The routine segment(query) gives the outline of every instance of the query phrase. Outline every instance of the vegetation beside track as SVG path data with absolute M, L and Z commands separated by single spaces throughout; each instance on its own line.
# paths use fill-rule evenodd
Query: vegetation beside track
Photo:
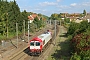
M 68 35 L 69 37 L 70 35 L 71 46 L 73 47 L 71 48 L 72 52 L 71 50 L 72 55 L 70 60 L 89 60 L 90 58 L 90 23 L 86 22 L 88 21 L 83 21 L 80 23 L 74 23 L 74 22 L 70 24 L 70 26 L 67 33 Z
M 69 60 L 70 58 L 70 44 L 69 44 L 70 42 L 67 38 L 66 33 L 66 29 L 62 26 L 58 29 L 60 29 L 60 32 L 58 34 L 56 39 L 55 40 L 55 45 L 52 50 L 50 55 L 49 56 L 47 60 L 61 60 L 59 59 Z
M 47 60 L 58 60 L 62 59 L 67 60 L 89 60 L 90 58 L 90 23 L 89 23 L 86 21 L 82 21 L 81 23 L 77 23 L 73 22 L 70 23 L 68 28 L 67 31 L 66 35 L 64 36 L 60 36 L 57 40 L 57 43 L 58 45 L 59 43 L 59 47 L 57 44 L 56 46 L 56 48 L 55 46 L 52 52 L 55 52 L 53 53 L 49 56 Z M 62 40 L 61 38 L 60 37 L 64 38 L 68 38 L 64 41 L 63 40 L 65 39 Z M 63 42 L 58 42 L 58 41 L 62 41 L 61 40 L 64 42 L 62 43 Z M 64 55 L 66 54 L 69 56 Z M 64 48 L 61 48 L 62 47 Z M 66 53 L 63 53 L 64 52 Z

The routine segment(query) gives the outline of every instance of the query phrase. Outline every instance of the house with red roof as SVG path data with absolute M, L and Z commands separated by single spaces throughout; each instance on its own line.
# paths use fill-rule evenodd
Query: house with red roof
M 40 17 L 36 14 L 31 14 L 33 15 L 28 16 L 28 20 L 29 20 L 31 24 L 37 16 L 40 21 Z

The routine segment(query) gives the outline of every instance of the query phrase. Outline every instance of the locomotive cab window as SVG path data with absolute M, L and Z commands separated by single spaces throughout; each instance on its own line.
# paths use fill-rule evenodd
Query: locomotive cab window
M 30 42 L 30 46 L 34 46 L 34 42 Z
M 40 42 L 36 42 L 36 46 L 40 46 Z

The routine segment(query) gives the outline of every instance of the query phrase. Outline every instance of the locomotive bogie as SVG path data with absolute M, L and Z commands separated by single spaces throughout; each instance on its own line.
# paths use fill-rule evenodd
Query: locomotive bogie
M 39 49 L 33 49 L 31 50 L 30 51 L 30 55 L 37 55 L 41 54 L 41 50 Z

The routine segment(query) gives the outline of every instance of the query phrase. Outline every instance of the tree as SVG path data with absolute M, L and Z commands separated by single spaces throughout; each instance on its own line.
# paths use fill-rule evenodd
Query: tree
M 86 14 L 86 10 L 83 10 L 84 17 L 85 15 L 86 17 L 87 12 Z
M 80 32 L 86 32 L 86 30 L 88 27 L 88 21 L 82 21 L 80 24 L 80 28 L 79 26 Z
M 70 23 L 70 19 L 69 18 L 65 18 L 64 20 L 66 23 Z
M 51 15 L 51 19 L 56 20 L 58 20 L 58 14 L 55 13 Z
M 23 30 L 23 22 L 25 19 L 25 25 L 26 23 L 25 27 L 27 30 L 28 25 L 28 17 L 27 19 L 28 15 L 29 15 L 33 13 L 34 12 L 29 13 L 31 12 L 26 12 L 26 10 L 25 10 L 22 12 L 20 12 L 20 9 L 18 5 L 15 0 L 9 2 L 6 0 L 0 0 L 0 39 L 2 35 L 3 36 L 6 37 L 7 31 L 10 33 L 7 35 L 14 35 L 15 37 L 16 33 L 16 22 L 18 23 L 18 27 L 19 29 L 18 30 L 21 34 Z M 37 25 L 39 29 L 43 24 L 41 20 L 37 20 L 37 18 L 34 20 L 36 20 L 35 22 Z M 40 13 L 39 15 L 41 16 Z
M 28 28 L 28 17 L 27 19 L 28 13 L 26 11 L 25 9 L 23 12 L 21 12 L 20 16 L 21 14 L 21 19 L 20 17 L 21 21 L 24 20 L 25 20 L 25 25 L 26 23 L 25 27 Z
M 74 22 L 71 22 L 70 26 L 68 30 L 67 34 L 72 35 L 79 29 L 79 24 Z
M 5 1 L 0 1 L 0 5 L 1 3 L 0 8 L 0 26 L 1 30 L 0 28 L 0 32 L 4 37 L 6 35 L 7 27 L 7 19 L 8 15 L 7 17 L 8 8 L 8 4 L 7 0 Z
M 8 34 L 7 31 L 11 32 L 9 33 L 13 32 L 13 34 L 16 30 L 15 26 L 16 27 L 15 23 L 16 25 L 16 22 L 20 23 L 19 27 L 19 31 L 21 31 L 22 25 L 22 20 L 19 19 L 21 19 L 21 15 L 20 10 L 18 6 L 19 5 L 17 5 L 15 0 L 13 1 L 7 2 L 7 0 L 4 0 L 0 1 L 0 33 L 1 35 L 6 37 L 6 34 Z
M 38 17 L 36 17 L 33 22 L 37 25 L 37 28 L 39 28 L 39 21 Z
M 77 59 L 82 60 L 89 60 L 90 58 L 90 24 L 86 21 L 82 21 L 79 25 L 79 26 L 78 30 L 79 29 L 78 32 L 80 32 L 75 35 L 74 34 L 71 40 L 71 44 L 73 51 L 74 54 L 71 56 L 71 60 L 79 60 Z M 73 29 L 72 26 L 71 29 Z M 77 29 L 74 30 L 78 31 L 77 30 Z M 73 24 L 73 26 L 74 26 L 74 25 Z
M 81 60 L 81 57 L 76 53 L 74 54 L 72 55 L 74 56 L 71 56 L 70 60 Z

